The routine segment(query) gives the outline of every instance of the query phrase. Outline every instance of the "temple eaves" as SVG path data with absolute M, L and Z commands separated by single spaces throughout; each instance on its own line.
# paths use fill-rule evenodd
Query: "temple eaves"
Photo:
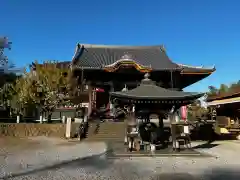
M 185 68 L 189 68 L 200 69 L 211 70 L 215 70 L 215 68 L 216 70 L 215 65 L 211 66 L 212 67 L 198 66 L 194 66 L 183 64 L 178 63 L 179 66 Z

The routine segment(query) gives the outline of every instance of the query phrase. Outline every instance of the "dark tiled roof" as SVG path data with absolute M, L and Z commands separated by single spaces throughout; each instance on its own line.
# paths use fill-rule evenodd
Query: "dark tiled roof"
M 212 102 L 210 101 L 225 99 L 237 97 L 240 97 L 240 88 L 237 88 L 229 92 L 221 93 L 216 95 L 212 95 L 211 97 L 211 95 L 207 98 L 207 102 Z
M 163 47 L 164 46 L 116 46 L 94 45 L 82 45 L 78 44 L 75 55 L 73 59 L 73 64 L 79 67 L 96 68 L 101 68 L 105 66 L 110 65 L 121 59 L 130 59 L 136 61 L 138 64 L 158 70 L 167 69 L 178 69 L 180 68 L 177 64 L 172 62 L 168 57 Z
M 193 100 L 198 98 L 202 96 L 204 94 L 197 93 L 193 93 L 180 91 L 176 91 L 163 88 L 156 85 L 155 84 L 155 83 L 146 77 L 145 78 L 140 85 L 134 89 L 127 91 L 112 92 L 110 93 L 112 97 L 125 98 L 135 99 L 139 99 L 144 100 L 142 99 L 155 100 L 169 100 L 167 99 L 174 100 L 180 100 L 191 99 Z
M 69 61 L 61 61 L 63 62 L 58 62 L 57 65 L 58 68 L 62 69 L 66 69 L 70 66 L 71 62 Z
M 56 68 L 63 69 L 68 69 L 71 64 L 71 61 L 63 61 L 61 62 L 57 62 L 56 66 L 58 67 Z M 45 62 L 42 64 L 38 64 L 41 66 L 47 66 L 48 64 L 49 63 Z M 31 67 L 35 66 L 35 64 L 34 62 L 30 65 Z

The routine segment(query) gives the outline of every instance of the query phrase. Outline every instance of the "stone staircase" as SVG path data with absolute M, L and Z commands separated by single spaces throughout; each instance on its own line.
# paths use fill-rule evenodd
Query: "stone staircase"
M 84 140 L 89 141 L 111 141 L 120 142 L 124 142 L 125 130 L 125 126 L 126 126 L 124 122 L 102 122 L 104 123 L 100 123 L 100 125 L 97 131 L 96 132 L 97 127 L 97 123 L 89 123 L 89 128 L 87 138 Z

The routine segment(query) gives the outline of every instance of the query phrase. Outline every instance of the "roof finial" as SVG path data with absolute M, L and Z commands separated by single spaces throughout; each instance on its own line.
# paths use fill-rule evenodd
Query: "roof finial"
M 121 57 L 121 59 L 126 60 L 133 60 L 133 56 L 127 52 Z
M 151 74 L 147 73 L 144 75 L 144 79 L 147 79 L 145 80 L 149 79 L 150 75 Z
M 144 76 L 144 78 L 141 82 L 141 84 L 155 84 L 155 82 L 154 82 L 149 78 L 150 76 L 149 72 L 148 74 L 147 72 Z
M 123 87 L 122 92 L 124 92 L 128 91 L 126 84 L 125 83 L 124 89 Z
M 164 52 L 166 52 L 166 49 L 164 45 L 161 45 L 161 50 Z

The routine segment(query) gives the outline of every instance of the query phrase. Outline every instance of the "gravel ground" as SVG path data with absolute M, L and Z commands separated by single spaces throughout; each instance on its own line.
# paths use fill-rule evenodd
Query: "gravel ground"
M 11 137 L 0 137 L 0 156 L 2 156 L 6 154 L 12 154 L 16 153 L 20 151 L 28 150 L 30 146 L 30 149 L 35 149 L 39 148 L 40 143 L 38 141 L 34 141 L 30 139 L 17 138 Z
M 27 174 L 30 172 L 34 172 L 38 169 L 46 169 L 46 168 L 60 163 L 63 164 L 69 161 L 76 160 L 89 156 L 97 155 L 106 152 L 106 147 L 105 143 L 100 142 L 96 143 L 91 143 L 65 142 L 67 141 L 55 138 L 38 137 L 36 138 L 27 139 L 31 142 L 27 151 L 25 143 L 21 150 L 19 146 L 14 151 L 10 144 L 10 153 L 7 151 L 2 152 L 0 155 L 0 179 L 5 178 L 9 176 L 16 176 Z M 31 143 L 34 142 L 38 144 L 38 148 L 31 148 Z M 9 147 L 5 147 L 5 151 L 9 149 Z
M 208 158 L 194 157 L 156 157 L 158 158 L 145 157 L 126 159 L 123 158 L 119 159 L 108 159 L 106 155 L 96 155 L 90 158 L 83 160 L 74 160 L 64 164 L 49 168 L 45 168 L 40 170 L 34 170 L 31 172 L 23 173 L 9 179 L 15 180 L 38 179 L 55 179 L 53 180 L 62 179 L 70 179 L 87 180 L 93 179 L 104 180 L 108 179 L 117 180 L 132 180 L 136 179 L 145 180 L 149 179 L 176 180 L 184 180 L 188 179 L 191 180 L 200 179 L 219 180 L 228 178 L 232 180 L 240 179 L 240 158 L 238 155 L 240 148 L 240 144 L 236 141 L 232 141 L 230 142 L 216 142 L 216 146 L 210 149 L 198 149 L 199 151 L 212 154 L 215 157 Z M 48 161 L 53 161 L 53 160 L 57 153 L 63 159 L 70 159 L 75 156 L 80 156 L 84 153 L 87 153 L 88 149 L 91 149 L 92 154 L 98 154 L 106 148 L 103 144 L 95 143 L 87 144 L 81 143 L 81 144 L 70 146 L 59 146 L 45 152 L 44 156 L 31 156 L 31 158 L 35 163 L 44 157 L 47 157 Z M 9 164 L 14 164 L 15 158 L 9 160 Z M 46 161 L 42 164 L 45 165 Z M 28 157 L 30 158 L 30 153 Z

